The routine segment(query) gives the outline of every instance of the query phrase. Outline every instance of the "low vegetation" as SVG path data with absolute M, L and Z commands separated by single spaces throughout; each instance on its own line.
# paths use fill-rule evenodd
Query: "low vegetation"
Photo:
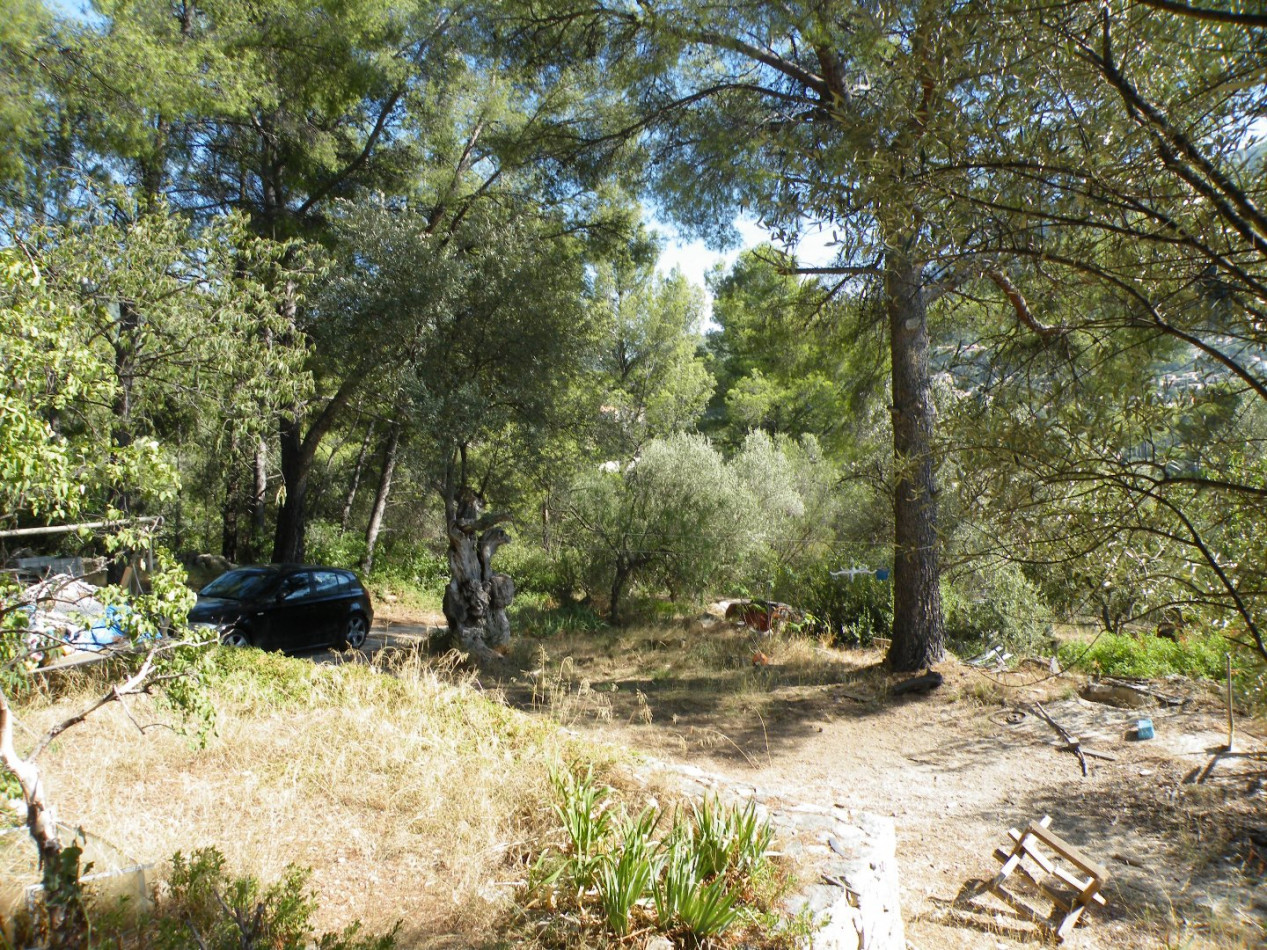
M 488 881 L 513 879 L 530 843 L 548 831 L 549 777 L 560 761 L 587 761 L 604 772 L 615 753 L 575 742 L 481 694 L 475 679 L 407 652 L 385 655 L 374 665 L 355 663 L 330 666 L 253 651 L 216 650 L 207 677 L 207 690 L 217 709 L 215 729 L 204 748 L 167 730 L 136 731 L 162 716 L 148 701 L 106 711 L 52 749 L 45 764 L 50 788 L 64 815 L 140 861 L 162 866 L 171 854 L 215 845 L 224 855 L 226 868 L 268 881 L 282 876 L 290 864 L 312 868 L 311 885 L 323 898 L 313 922 L 321 928 L 336 920 L 361 919 L 369 930 L 383 933 L 403 917 L 407 926 L 479 932 L 502 912 L 511 886 L 489 889 Z M 58 719 L 102 686 L 90 672 L 31 695 L 20 712 L 30 728 Z M 30 859 L 31 846 L 21 834 L 4 838 L 7 861 Z
M 1156 636 L 1149 632 L 1142 635 L 1107 632 L 1099 633 L 1091 643 L 1070 642 L 1061 645 L 1059 655 L 1062 665 L 1098 675 L 1144 678 L 1157 678 L 1174 675 L 1216 680 L 1223 679 L 1226 671 L 1226 655 L 1230 652 L 1239 653 L 1238 648 L 1217 634 L 1196 635 L 1186 638 L 1182 642 Z
M 613 789 L 597 784 L 589 773 L 560 772 L 553 777 L 554 811 L 562 828 L 561 840 L 540 854 L 526 888 L 525 912 L 545 944 L 589 946 L 626 937 L 633 931 L 665 933 L 692 947 L 743 932 L 745 946 L 791 945 L 795 929 L 786 927 L 772 908 L 788 884 L 788 876 L 767 854 L 774 836 L 768 824 L 758 818 L 754 805 L 726 807 L 710 799 L 670 812 L 653 799 L 636 815 L 614 799 Z
M 148 699 L 106 711 L 51 749 L 44 768 L 65 817 L 89 831 L 77 843 L 100 870 L 134 861 L 155 865 L 163 884 L 152 912 L 121 916 L 105 898 L 92 905 L 91 925 L 123 946 L 177 946 L 197 931 L 207 946 L 385 948 L 395 939 L 409 946 L 449 932 L 477 942 L 509 931 L 552 946 L 619 934 L 645 917 L 658 887 L 666 932 L 711 936 L 726 930 L 752 935 L 778 926 L 770 909 L 786 878 L 764 858 L 770 835 L 750 814 L 707 807 L 627 820 L 635 795 L 618 766 L 623 753 L 563 734 L 548 720 L 530 718 L 505 704 L 447 658 L 429 659 L 416 652 L 384 651 L 374 661 L 325 664 L 251 650 L 214 649 L 204 670 L 205 688 L 218 713 L 206 742 L 153 727 L 164 711 Z M 37 729 L 100 692 L 109 671 L 91 670 L 35 680 L 20 709 L 24 722 Z M 0 840 L 1 877 L 16 883 L 37 879 L 30 841 L 16 832 Z M 554 910 L 586 908 L 584 924 L 572 934 L 566 920 L 544 925 L 542 895 L 549 891 Z M 639 846 L 646 861 L 636 867 L 615 858 Z M 20 895 L 12 890 L 2 895 L 10 912 Z M 100 860 L 111 845 L 127 859 Z

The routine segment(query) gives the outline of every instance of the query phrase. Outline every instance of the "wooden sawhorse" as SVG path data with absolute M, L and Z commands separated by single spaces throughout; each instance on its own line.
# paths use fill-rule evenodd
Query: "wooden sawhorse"
M 1061 914 L 1059 922 L 1054 928 L 1057 939 L 1062 941 L 1078 922 L 1086 908 L 1092 904 L 1105 905 L 1106 901 L 1100 892 L 1108 878 L 1108 871 L 1050 830 L 1051 818 L 1045 815 L 1040 822 L 1031 822 L 1024 832 L 1014 829 L 1008 831 L 1013 843 L 1011 850 L 1001 847 L 995 850 L 995 857 L 1002 862 L 1002 867 L 989 886 L 992 891 L 999 891 L 1003 882 L 1013 871 L 1018 869 L 1030 879 L 1046 897 L 1052 901 L 1059 913 L 1053 912 L 1053 920 Z M 1030 858 L 1046 876 L 1056 878 L 1072 889 L 1072 894 L 1065 893 L 1048 884 L 1023 863 L 1025 858 Z M 1040 843 L 1074 868 L 1077 874 L 1037 849 Z

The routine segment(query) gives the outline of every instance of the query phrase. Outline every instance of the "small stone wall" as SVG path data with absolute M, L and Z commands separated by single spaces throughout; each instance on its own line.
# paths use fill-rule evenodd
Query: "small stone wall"
M 656 763 L 653 771 L 672 774 L 685 785 L 697 788 L 700 794 L 714 794 L 726 802 L 756 802 L 759 815 L 769 818 L 782 852 L 796 863 L 802 888 L 786 902 L 792 914 L 807 910 L 820 925 L 811 942 L 813 950 L 906 950 L 900 907 L 895 827 L 891 819 L 837 807 L 798 803 L 788 790 L 767 789 L 731 782 L 692 766 Z

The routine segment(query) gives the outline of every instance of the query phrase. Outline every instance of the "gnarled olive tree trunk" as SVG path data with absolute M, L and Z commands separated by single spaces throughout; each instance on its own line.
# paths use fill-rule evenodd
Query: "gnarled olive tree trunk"
M 512 539 L 500 525 L 510 516 L 484 513 L 484 501 L 478 494 L 466 487 L 458 488 L 450 466 L 445 485 L 446 524 L 449 547 L 450 580 L 444 593 L 443 606 L 452 646 L 485 661 L 495 660 L 509 645 L 510 626 L 506 610 L 513 600 L 515 591 L 513 580 L 508 575 L 493 571 L 492 562 L 497 550 Z

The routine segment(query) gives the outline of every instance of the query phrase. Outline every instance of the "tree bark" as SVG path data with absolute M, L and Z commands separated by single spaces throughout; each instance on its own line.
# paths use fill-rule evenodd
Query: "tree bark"
M 631 566 L 623 556 L 618 555 L 610 595 L 608 617 L 609 624 L 617 627 L 619 618 L 619 603 L 632 570 Z
M 283 417 L 279 430 L 281 454 L 281 471 L 286 497 L 278 510 L 272 557 L 274 563 L 298 563 L 304 560 L 307 514 L 307 495 L 315 456 L 322 439 L 327 435 L 341 411 L 347 406 L 359 380 L 350 378 L 345 380 L 310 426 L 306 435 L 302 434 L 302 419 L 299 412 Z
M 894 610 L 892 639 L 887 661 L 894 671 L 915 671 L 944 659 L 945 634 L 940 595 L 940 574 L 937 528 L 937 502 L 932 450 L 935 410 L 931 394 L 926 303 L 922 287 L 922 263 L 909 259 L 898 246 L 891 245 L 885 259 L 885 296 L 890 326 L 895 474 L 894 497 L 895 533 L 894 564 Z
M 355 465 L 352 479 L 347 492 L 341 518 L 341 531 L 346 532 L 350 523 L 351 515 L 368 452 L 376 429 L 375 423 L 372 419 L 368 425 L 359 451 Z
M 118 311 L 110 341 L 113 352 L 116 388 L 112 404 L 111 441 L 115 450 L 127 450 L 134 442 L 133 396 L 136 382 L 138 337 L 142 322 L 141 315 L 129 301 L 119 301 L 111 306 Z M 111 503 L 121 511 L 131 513 L 135 495 L 115 484 L 111 489 Z
M 444 490 L 449 551 L 450 580 L 444 594 L 443 606 L 453 646 L 486 662 L 495 662 L 510 641 L 510 626 L 506 611 L 513 600 L 515 592 L 513 580 L 507 575 L 493 571 L 492 562 L 497 549 L 511 541 L 510 536 L 499 524 L 509 516 L 483 514 L 483 498 L 465 486 L 465 464 L 460 478 L 451 463 L 447 468 Z
M 292 416 L 283 419 L 279 432 L 282 480 L 285 487 L 285 497 L 278 511 L 272 556 L 272 561 L 276 563 L 302 562 L 304 555 L 307 492 L 312 460 L 305 458 L 300 430 L 301 424 L 298 418 Z
M 361 573 L 368 575 L 373 567 L 373 557 L 382 522 L 398 456 L 398 451 L 401 438 L 401 425 L 396 423 L 391 426 L 384 446 L 383 461 L 380 478 L 369 522 L 366 531 L 366 551 L 361 563 Z
M 88 927 L 80 877 L 79 850 L 76 845 L 65 846 L 61 843 L 52 811 L 47 801 L 40 768 L 29 758 L 23 758 L 17 753 L 13 740 L 13 713 L 4 693 L 0 690 L 0 761 L 18 780 L 27 809 L 26 820 L 27 829 L 37 848 L 42 876 L 44 909 L 47 915 L 47 946 L 72 950 L 88 946 Z
M 237 562 L 239 553 L 239 512 L 241 485 L 240 455 L 238 435 L 235 431 L 230 442 L 228 454 L 229 460 L 222 513 L 222 532 L 221 555 L 231 562 Z
M 266 503 L 268 471 L 267 472 L 268 450 L 264 437 L 260 436 L 257 441 L 253 459 L 253 492 L 250 505 L 250 536 L 247 549 L 251 561 L 259 560 L 259 553 L 262 549 L 266 535 L 267 515 Z

